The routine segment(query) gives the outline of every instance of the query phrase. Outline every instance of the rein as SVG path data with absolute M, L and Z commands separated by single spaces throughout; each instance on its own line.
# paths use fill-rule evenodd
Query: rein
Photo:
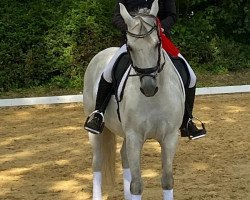
M 139 76 L 142 78 L 143 76 L 147 76 L 156 77 L 157 73 L 159 73 L 162 71 L 165 64 L 165 57 L 163 53 L 164 60 L 163 64 L 160 64 L 161 58 L 161 40 L 160 33 L 159 28 L 160 30 L 159 21 L 154 15 L 152 15 L 141 13 L 140 13 L 135 17 L 139 17 L 139 21 L 140 19 L 141 23 L 144 23 L 150 26 L 151 28 L 149 31 L 143 34 L 135 34 L 131 32 L 127 31 L 127 35 L 128 35 L 135 38 L 144 38 L 152 33 L 156 30 L 159 41 L 158 46 L 158 57 L 157 64 L 155 67 L 147 68 L 141 68 L 134 65 L 132 59 L 131 60 L 132 64 L 131 63 L 131 67 L 135 70 L 136 74 L 128 75 L 131 76 Z M 143 21 L 142 17 L 149 17 L 155 19 L 156 22 L 153 26 L 144 20 Z M 127 46 L 127 51 L 130 57 L 131 58 L 129 48 Z M 153 75 L 151 74 L 156 73 Z

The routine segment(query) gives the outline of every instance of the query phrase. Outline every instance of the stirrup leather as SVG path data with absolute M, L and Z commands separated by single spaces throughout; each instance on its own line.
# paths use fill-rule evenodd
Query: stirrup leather
M 84 124 L 84 129 L 92 133 L 97 134 L 101 134 L 104 128 L 105 123 L 104 120 L 104 114 L 98 110 L 96 110 L 92 112 L 87 118 Z M 101 115 L 100 116 L 102 120 L 101 125 L 100 125 L 98 130 L 93 129 L 88 127 L 87 124 L 89 121 L 93 119 L 95 114 Z
M 204 123 L 202 121 L 195 117 L 191 118 L 190 118 L 187 123 L 186 129 L 188 133 L 188 136 L 190 140 L 195 140 L 201 138 L 205 136 L 207 131 L 206 130 Z M 194 120 L 192 119 L 198 120 L 196 121 L 200 122 L 202 129 L 197 129 L 205 132 L 204 133 L 204 134 L 196 136 L 192 136 L 190 133 L 188 126 L 190 125 L 188 124 Z

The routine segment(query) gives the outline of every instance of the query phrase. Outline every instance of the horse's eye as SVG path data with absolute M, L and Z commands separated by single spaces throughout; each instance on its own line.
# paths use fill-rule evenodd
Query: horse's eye
M 131 46 L 129 45 L 127 45 L 127 50 L 131 52 L 132 50 Z
M 161 44 L 161 42 L 159 41 L 155 44 L 155 48 L 158 48 Z

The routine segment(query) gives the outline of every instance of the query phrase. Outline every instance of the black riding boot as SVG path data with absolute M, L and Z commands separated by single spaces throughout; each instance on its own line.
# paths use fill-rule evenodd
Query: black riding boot
M 206 132 L 206 130 L 203 123 L 201 121 L 202 129 L 198 129 L 196 126 L 196 124 L 192 121 L 193 117 L 193 115 L 192 115 L 195 97 L 195 94 L 196 86 L 192 87 L 194 88 L 187 88 L 185 89 L 186 93 L 185 110 L 185 111 L 182 124 L 180 129 L 182 138 L 183 137 L 189 137 L 189 139 L 197 139 L 202 137 L 205 136 Z M 196 119 L 199 121 L 201 120 Z
M 99 83 L 98 90 L 97 94 L 96 101 L 95 111 L 92 113 L 90 115 L 87 119 L 85 123 L 84 128 L 90 132 L 95 134 L 99 134 L 102 132 L 104 125 L 104 113 L 107 106 L 111 97 L 112 93 L 112 88 L 113 84 L 106 81 L 103 77 L 103 75 L 102 75 Z

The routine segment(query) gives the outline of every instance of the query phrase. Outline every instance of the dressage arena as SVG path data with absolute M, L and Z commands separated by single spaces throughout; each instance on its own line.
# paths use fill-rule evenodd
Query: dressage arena
M 83 107 L 81 103 L 73 104 L 47 105 L 23 107 L 0 108 L 0 199 L 7 200 L 82 200 L 91 199 L 92 181 L 91 158 L 91 150 L 87 133 L 81 128 L 84 120 L 83 113 Z M 174 194 L 176 200 L 206 200 L 210 199 L 223 200 L 233 199 L 238 200 L 245 200 L 250 198 L 250 133 L 249 129 L 250 121 L 250 93 L 241 94 L 197 96 L 195 106 L 195 115 L 206 123 L 208 133 L 207 137 L 194 141 L 189 141 L 185 138 L 180 138 L 174 162 L 174 177 L 175 181 Z M 161 173 L 160 151 L 159 144 L 149 139 L 144 145 L 142 157 L 142 166 L 144 185 L 143 200 L 157 200 L 162 198 L 162 192 L 160 183 Z M 117 168 L 116 185 L 113 191 L 105 190 L 104 200 L 123 200 L 123 191 L 120 156 L 121 139 L 118 139 L 117 152 Z

